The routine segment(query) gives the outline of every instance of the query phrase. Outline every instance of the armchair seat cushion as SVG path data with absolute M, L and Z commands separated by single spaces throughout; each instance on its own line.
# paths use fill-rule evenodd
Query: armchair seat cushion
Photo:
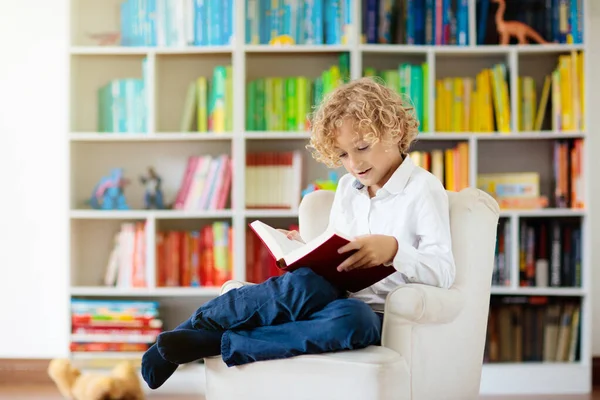
M 261 400 L 280 399 L 292 400 L 309 399 L 325 399 L 332 400 L 365 399 L 380 400 L 409 398 L 410 382 L 408 368 L 404 358 L 391 349 L 378 346 L 371 346 L 364 349 L 312 355 L 303 355 L 287 359 L 253 363 L 229 369 L 219 356 L 206 359 L 207 399 L 242 399 L 250 393 L 260 393 Z

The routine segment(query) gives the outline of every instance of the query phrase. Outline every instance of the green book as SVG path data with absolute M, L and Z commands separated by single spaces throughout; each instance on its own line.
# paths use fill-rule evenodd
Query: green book
M 421 132 L 430 132 L 429 112 L 429 67 L 427 62 L 425 62 L 421 65 L 422 73 L 422 84 L 421 88 L 423 101 L 422 102 L 422 127 Z
M 180 132 L 191 132 L 193 127 L 193 122 L 195 114 L 197 97 L 196 94 L 196 82 L 191 82 L 188 86 L 184 103 L 183 111 L 180 122 Z
M 255 121 L 255 126 L 257 130 L 262 131 L 267 130 L 267 122 L 265 116 L 265 108 L 266 110 L 265 101 L 265 79 L 258 79 L 256 82 L 256 94 L 254 115 Z
M 227 66 L 225 69 L 226 76 L 225 79 L 225 116 L 224 114 L 225 122 L 225 132 L 233 132 L 233 73 L 232 66 Z
M 283 131 L 285 123 L 285 117 L 284 113 L 285 101 L 284 78 L 280 77 L 273 77 L 273 112 L 270 114 L 273 119 L 272 125 L 272 130 L 279 131 Z
M 293 129 L 300 131 L 306 131 L 306 119 L 308 112 L 310 108 L 310 85 L 308 79 L 305 77 L 296 77 L 296 90 L 297 96 L 296 109 L 297 109 L 296 116 L 296 127 Z
M 290 131 L 294 131 L 297 125 L 296 121 L 297 115 L 297 108 L 296 104 L 298 101 L 296 86 L 296 77 L 286 77 L 285 80 L 285 109 L 286 123 L 285 130 Z
M 247 86 L 247 90 L 246 92 L 247 96 L 246 107 L 246 130 L 251 131 L 257 130 L 256 123 L 256 115 L 257 89 L 257 81 L 250 81 Z
M 274 91 L 273 78 L 269 77 L 265 79 L 265 104 L 263 116 L 264 116 L 266 123 L 265 130 L 270 131 L 275 129 L 274 118 L 273 114 L 275 109 L 274 108 Z
M 209 95 L 208 91 L 208 81 L 206 77 L 200 77 L 196 79 L 196 84 L 197 108 L 197 128 L 198 132 L 208 132 L 208 99 Z

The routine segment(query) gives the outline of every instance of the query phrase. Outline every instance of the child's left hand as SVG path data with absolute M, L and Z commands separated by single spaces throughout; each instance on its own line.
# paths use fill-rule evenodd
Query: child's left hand
M 393 236 L 381 235 L 366 235 L 355 238 L 354 240 L 338 249 L 338 253 L 344 253 L 353 250 L 358 250 L 353 255 L 348 258 L 338 266 L 337 271 L 349 271 L 358 268 L 370 268 L 390 262 L 395 256 L 398 249 L 398 245 L 396 240 Z

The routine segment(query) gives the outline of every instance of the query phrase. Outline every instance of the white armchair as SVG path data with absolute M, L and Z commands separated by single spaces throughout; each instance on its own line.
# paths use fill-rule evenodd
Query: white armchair
M 418 284 L 408 284 L 400 286 L 391 292 L 386 300 L 382 338 L 382 346 L 371 346 L 365 349 L 315 355 L 304 355 L 282 360 L 263 361 L 236 367 L 228 368 L 219 356 L 206 359 L 206 400 L 258 399 L 262 400 L 355 399 L 365 400 L 418 399 L 429 400 L 474 399 L 478 397 L 489 306 L 490 290 L 499 213 L 498 205 L 492 197 L 478 189 L 468 188 L 458 192 L 449 192 L 451 229 L 456 267 L 456 281 L 449 290 Z M 317 191 L 303 198 L 299 212 L 300 234 L 306 241 L 325 230 L 334 192 Z M 245 284 L 237 281 L 230 281 L 223 285 L 222 292 Z

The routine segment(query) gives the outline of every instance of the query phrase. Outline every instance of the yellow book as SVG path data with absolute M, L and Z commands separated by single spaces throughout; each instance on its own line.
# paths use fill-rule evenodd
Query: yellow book
M 464 103 L 463 114 L 463 121 L 462 125 L 463 131 L 468 132 L 473 131 L 472 121 L 472 117 L 473 109 L 472 111 L 473 99 L 473 78 L 463 78 L 463 99 Z
M 463 114 L 464 104 L 462 95 L 463 89 L 463 82 L 462 78 L 453 78 L 452 97 L 452 118 L 450 122 L 451 124 L 451 131 L 456 132 L 460 132 L 464 131 L 462 121 L 463 123 Z
M 436 87 L 435 110 L 435 129 L 440 132 L 444 130 L 443 127 L 442 113 L 444 93 L 444 89 L 443 84 L 441 80 L 436 80 Z
M 446 190 L 452 191 L 456 191 L 455 167 L 454 166 L 454 149 L 447 149 L 444 151 L 445 159 L 445 186 Z
M 517 114 L 516 118 L 517 122 L 517 131 L 524 131 L 523 115 L 523 111 L 525 99 L 523 88 L 523 77 L 519 76 L 517 79 L 517 91 L 516 95 L 517 101 Z
M 547 75 L 545 78 L 539 105 L 536 115 L 536 118 L 534 126 L 534 131 L 539 131 L 541 130 L 547 106 L 551 85 L 551 76 Z
M 444 130 L 448 132 L 452 130 L 452 111 L 451 113 L 453 101 L 452 97 L 453 91 L 453 78 L 444 78 L 445 93 L 445 104 L 444 109 L 447 112 L 443 112 L 444 122 Z
M 571 82 L 571 90 L 572 88 L 571 97 L 572 107 L 573 121 L 572 126 L 573 130 L 581 130 L 581 107 L 579 91 L 580 91 L 579 80 L 580 79 L 577 62 L 577 55 L 575 51 L 572 51 L 569 57 L 570 74 Z
M 459 171 L 459 187 L 456 189 L 459 190 L 469 187 L 469 149 L 468 142 L 460 142 L 457 146 L 458 159 Z
M 569 59 L 569 56 L 559 56 L 559 69 L 561 84 L 561 101 L 562 121 L 563 131 L 570 131 L 574 130 L 573 125 L 572 91 L 571 71 Z
M 562 130 L 562 120 L 561 87 L 561 81 L 559 69 L 555 69 L 552 73 L 552 112 L 552 129 L 556 131 Z
M 197 98 L 197 128 L 198 132 L 208 132 L 208 83 L 206 77 L 199 77 L 196 81 L 197 88 L 196 92 Z
M 578 81 L 579 85 L 579 93 L 580 115 L 580 122 L 581 130 L 586 130 L 585 117 L 585 95 L 584 97 L 585 91 L 585 85 L 584 62 L 584 52 L 579 52 L 577 56 L 577 71 L 579 79 Z

